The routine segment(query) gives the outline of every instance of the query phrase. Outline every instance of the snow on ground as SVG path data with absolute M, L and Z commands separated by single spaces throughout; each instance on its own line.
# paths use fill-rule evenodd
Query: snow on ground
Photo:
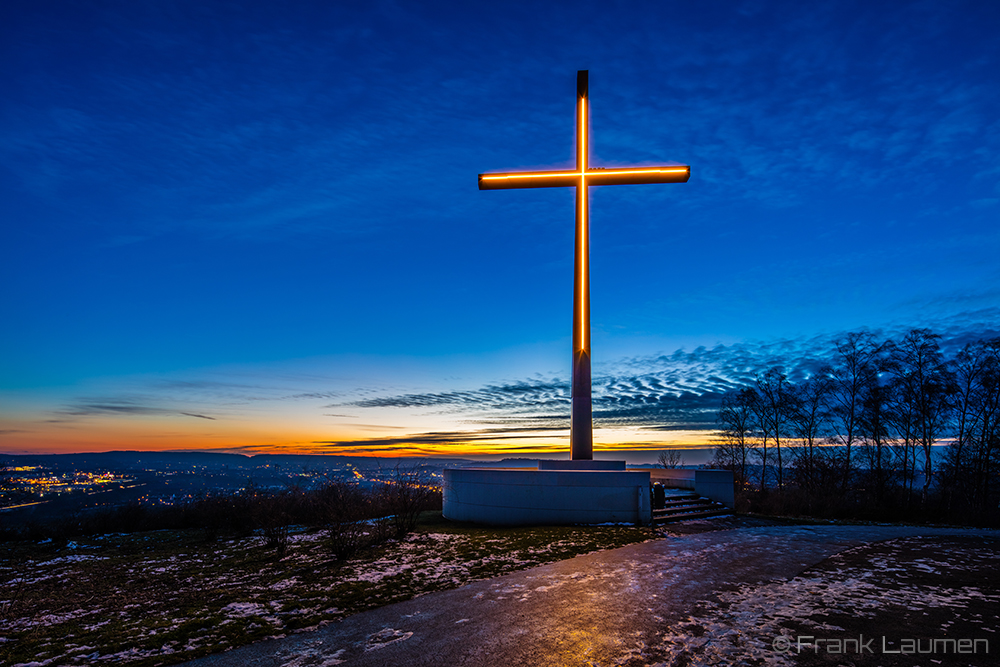
M 947 637 L 947 631 L 971 604 L 1000 611 L 1000 592 L 995 575 L 986 591 L 967 583 L 957 586 L 935 585 L 919 575 L 952 576 L 966 572 L 996 572 L 1000 567 L 1000 554 L 992 547 L 983 550 L 949 543 L 946 555 L 939 552 L 928 558 L 906 558 L 906 553 L 929 546 L 928 538 L 906 537 L 878 543 L 877 547 L 867 544 L 848 549 L 825 561 L 822 567 L 809 570 L 789 580 L 778 580 L 763 584 L 738 586 L 735 590 L 720 592 L 715 599 L 702 601 L 699 612 L 667 628 L 655 650 L 671 656 L 666 662 L 655 663 L 660 667 L 753 664 L 758 661 L 777 666 L 793 665 L 799 636 L 834 638 L 858 637 L 860 633 L 833 623 L 829 619 L 850 619 L 871 630 L 869 638 L 880 632 L 885 633 L 885 617 L 899 615 L 901 609 L 925 617 L 938 610 L 936 617 L 950 619 L 938 624 L 938 638 Z M 978 622 L 973 631 L 994 632 L 989 626 Z M 822 654 L 822 644 L 805 648 Z M 982 616 L 978 613 L 966 613 L 966 620 Z M 866 625 L 864 621 L 879 618 L 883 622 Z M 915 635 L 928 629 L 910 629 Z M 890 633 L 890 641 L 899 640 Z
M 485 606 L 503 600 L 519 609 L 551 609 L 550 598 L 578 590 L 608 591 L 608 599 L 594 598 L 602 611 L 619 591 L 649 602 L 648 627 L 656 630 L 622 637 L 614 664 L 654 664 L 663 667 L 742 664 L 792 665 L 796 656 L 774 651 L 774 639 L 798 634 L 842 636 L 856 631 L 855 624 L 907 613 L 934 620 L 939 631 L 995 633 L 996 623 L 982 609 L 1000 610 L 1000 587 L 995 574 L 979 583 L 980 573 L 1000 571 L 1000 556 L 995 547 L 954 539 L 943 549 L 927 538 L 901 537 L 877 543 L 859 533 L 841 530 L 844 552 L 813 565 L 831 552 L 827 546 L 821 557 L 774 550 L 776 535 L 790 545 L 829 544 L 829 531 L 823 526 L 771 526 L 712 533 L 671 535 L 634 551 L 612 552 L 528 572 L 513 579 L 494 579 L 473 598 Z M 335 564 L 319 539 L 296 539 L 283 559 L 268 558 L 258 539 L 209 544 L 168 555 L 142 552 L 127 559 L 128 565 L 107 573 L 107 564 L 83 557 L 40 558 L 2 571 L 3 598 L 20 578 L 69 595 L 62 607 L 40 603 L 30 612 L 0 618 L 0 649 L 16 645 L 29 629 L 49 634 L 36 651 L 35 665 L 123 664 L 159 657 L 188 658 L 195 652 L 218 652 L 249 641 L 310 630 L 363 609 L 564 558 L 583 535 L 548 538 L 541 530 L 529 540 L 518 542 L 501 531 L 485 537 L 469 533 L 428 533 L 414 535 L 353 561 Z M 725 579 L 725 566 L 740 560 L 764 564 L 779 554 L 797 568 L 792 579 Z M 115 601 L 67 588 L 61 582 L 99 580 L 103 573 L 139 582 L 144 588 Z M 358 645 L 371 655 L 388 646 L 417 646 L 411 627 L 394 623 L 368 629 Z M 339 647 L 315 645 L 281 658 L 282 667 L 335 666 L 349 658 Z M 474 616 L 464 612 L 448 625 L 459 630 L 477 625 Z M 675 600 L 694 587 L 701 591 L 677 611 Z M 32 665 L 31 654 L 6 664 Z M 633 555 L 638 552 L 657 554 L 644 560 Z M 114 644 L 107 633 L 115 625 Z
M 343 562 L 334 561 L 324 532 L 290 534 L 286 554 L 280 560 L 257 536 L 216 542 L 169 533 L 142 535 L 101 536 L 73 548 L 104 549 L 113 556 L 61 555 L 54 544 L 22 549 L 23 555 L 0 570 L 0 664 L 25 665 L 129 664 L 167 655 L 172 662 L 209 651 L 217 652 L 261 639 L 312 630 L 354 612 L 580 553 L 648 539 L 649 535 L 633 528 L 576 529 L 564 528 L 496 534 L 485 531 L 419 533 Z M 372 650 L 403 641 L 410 636 L 391 632 L 371 637 Z M 328 656 L 325 666 L 338 664 L 338 658 Z M 574 539 L 545 539 L 549 533 Z

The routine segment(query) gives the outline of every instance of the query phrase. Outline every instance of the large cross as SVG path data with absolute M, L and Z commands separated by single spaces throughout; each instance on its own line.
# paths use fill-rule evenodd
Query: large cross
M 574 288 L 571 440 L 571 460 L 593 460 L 593 448 L 591 382 L 589 244 L 589 186 L 687 182 L 690 174 L 690 166 L 661 166 L 626 168 L 602 168 L 589 166 L 589 145 L 588 70 L 580 70 L 577 77 L 577 137 L 576 170 L 479 174 L 479 190 L 549 187 L 576 187 L 575 277 Z

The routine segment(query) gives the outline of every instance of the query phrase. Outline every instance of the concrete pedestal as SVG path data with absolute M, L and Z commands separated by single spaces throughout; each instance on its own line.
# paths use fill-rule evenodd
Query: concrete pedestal
M 548 461 L 539 463 L 539 469 L 460 468 L 444 470 L 443 515 L 448 519 L 495 525 L 560 525 L 614 523 L 630 523 L 645 524 L 651 522 L 649 471 L 626 471 L 624 462 L 586 461 Z

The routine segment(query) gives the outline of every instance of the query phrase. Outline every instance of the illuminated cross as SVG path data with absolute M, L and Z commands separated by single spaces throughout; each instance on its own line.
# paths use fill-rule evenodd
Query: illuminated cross
M 577 71 L 577 153 L 575 170 L 479 174 L 479 190 L 549 187 L 576 187 L 576 219 L 572 387 L 571 460 L 593 460 L 591 381 L 589 268 L 589 231 L 588 186 L 687 182 L 690 174 L 690 166 L 663 166 L 628 168 L 596 168 L 588 166 L 589 147 L 588 70 Z

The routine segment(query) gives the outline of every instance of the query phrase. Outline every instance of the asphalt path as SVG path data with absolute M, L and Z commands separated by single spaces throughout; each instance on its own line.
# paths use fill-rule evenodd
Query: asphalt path
M 993 531 L 895 526 L 763 526 L 680 535 L 581 556 L 360 613 L 317 630 L 265 641 L 186 663 L 190 667 L 307 667 L 408 665 L 425 666 L 511 667 L 521 665 L 638 665 L 670 660 L 657 646 L 667 630 L 676 631 L 704 599 L 736 586 L 789 579 L 838 552 L 866 543 L 911 536 L 997 534 Z

